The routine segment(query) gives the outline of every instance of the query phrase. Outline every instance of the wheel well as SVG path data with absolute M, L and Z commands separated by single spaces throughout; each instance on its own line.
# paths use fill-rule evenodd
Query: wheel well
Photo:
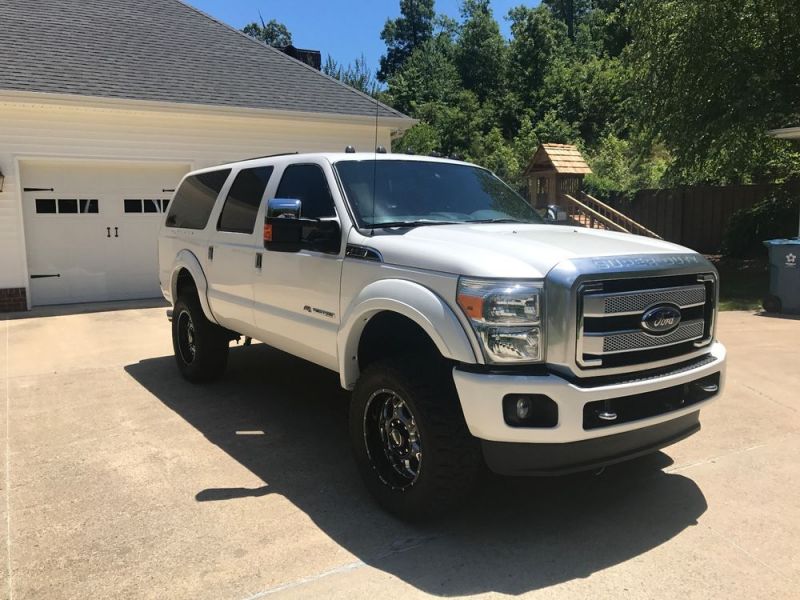
M 419 325 L 407 317 L 391 311 L 383 311 L 372 317 L 367 324 L 360 337 L 358 349 L 358 365 L 362 371 L 375 361 L 402 354 L 413 354 L 417 356 L 429 356 L 433 359 L 442 359 L 441 354 L 433 341 Z
M 176 299 L 185 294 L 192 294 L 197 295 L 197 288 L 194 280 L 188 269 L 182 268 L 178 274 L 176 285 Z

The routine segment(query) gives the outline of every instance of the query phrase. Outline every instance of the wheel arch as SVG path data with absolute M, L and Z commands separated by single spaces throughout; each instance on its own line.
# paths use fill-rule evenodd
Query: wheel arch
M 376 282 L 365 287 L 354 300 L 344 316 L 337 340 L 341 386 L 352 390 L 360 374 L 359 350 L 363 335 L 369 324 L 377 315 L 394 314 L 412 321 L 427 336 L 443 358 L 465 363 L 473 363 L 477 361 L 474 349 L 461 323 L 449 305 L 433 291 L 415 282 L 389 279 Z
M 208 320 L 215 323 L 217 322 L 212 313 L 207 297 L 207 281 L 200 263 L 196 256 L 191 251 L 184 249 L 177 256 L 173 266 L 170 282 L 170 292 L 173 305 L 178 296 L 179 286 L 184 281 L 186 277 L 190 277 L 197 292 L 198 298 L 204 314 Z

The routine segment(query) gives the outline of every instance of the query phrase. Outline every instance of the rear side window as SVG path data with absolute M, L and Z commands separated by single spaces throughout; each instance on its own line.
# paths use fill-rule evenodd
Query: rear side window
M 273 170 L 271 166 L 242 169 L 236 176 L 225 201 L 218 223 L 218 230 L 239 233 L 253 233 L 258 211 L 268 182 Z
M 221 170 L 203 173 L 187 177 L 180 186 L 176 193 L 166 220 L 166 226 L 190 229 L 203 229 L 206 225 L 217 197 L 231 171 L 230 169 Z
M 310 164 L 292 165 L 285 169 L 275 198 L 290 199 L 298 199 L 302 201 L 301 216 L 307 218 L 323 218 L 336 216 L 333 199 L 324 172 L 318 165 Z

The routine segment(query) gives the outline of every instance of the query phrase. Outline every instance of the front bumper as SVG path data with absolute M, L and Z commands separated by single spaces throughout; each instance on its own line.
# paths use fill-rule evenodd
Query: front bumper
M 656 425 L 621 433 L 569 443 L 553 444 L 531 444 L 483 441 L 483 453 L 487 464 L 492 471 L 505 475 L 559 475 L 599 468 L 641 456 L 658 450 L 687 437 L 700 430 L 699 410 Z
M 553 373 L 538 375 L 521 375 L 502 373 L 477 373 L 454 367 L 453 376 L 466 422 L 472 435 L 484 441 L 524 444 L 565 444 L 607 437 L 608 443 L 614 435 L 648 428 L 672 421 L 697 412 L 721 393 L 724 385 L 726 352 L 723 345 L 715 342 L 710 348 L 708 357 L 697 366 L 679 368 L 660 376 L 632 375 L 632 381 L 586 386 L 582 386 L 580 380 L 572 381 Z M 700 401 L 659 414 L 601 427 L 585 427 L 585 406 L 593 402 L 630 397 L 691 384 L 701 379 L 715 376 L 719 377 L 719 390 Z M 557 426 L 537 428 L 509 426 L 503 417 L 502 399 L 509 394 L 543 394 L 553 400 L 558 408 Z M 659 440 L 649 439 L 643 442 L 651 445 Z

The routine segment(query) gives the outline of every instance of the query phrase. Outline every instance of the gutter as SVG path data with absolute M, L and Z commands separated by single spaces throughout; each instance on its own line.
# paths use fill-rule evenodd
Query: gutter
M 355 115 L 325 112 L 306 112 L 298 111 L 184 103 L 91 96 L 10 90 L 0 90 L 0 103 L 4 103 L 37 106 L 62 106 L 103 110 L 127 110 L 131 111 L 246 118 L 269 118 L 286 120 L 323 121 L 348 124 L 376 126 L 376 115 Z M 379 116 L 377 120 L 379 127 L 386 127 L 403 131 L 415 125 L 419 120 L 408 117 L 395 117 Z

